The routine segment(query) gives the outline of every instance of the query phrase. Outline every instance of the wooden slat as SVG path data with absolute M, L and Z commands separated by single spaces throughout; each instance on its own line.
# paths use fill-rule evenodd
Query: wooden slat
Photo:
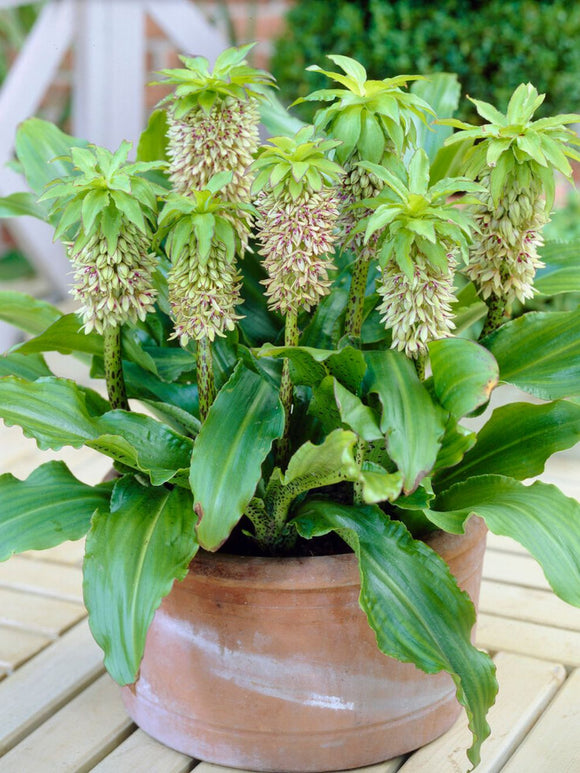
M 518 621 L 486 614 L 480 614 L 478 618 L 476 641 L 479 646 L 492 652 L 496 652 L 504 650 L 542 659 L 559 662 L 572 667 L 580 666 L 580 632 L 553 628 L 533 623 Z
M 544 589 L 551 589 L 539 565 L 531 556 L 508 554 L 491 550 L 486 552 L 483 569 L 483 578 L 528 587 Z
M 10 560 L 0 564 L 0 587 L 23 590 L 66 600 L 82 602 L 82 573 L 80 568 L 38 561 L 34 561 L 14 555 Z
M 4 626 L 0 626 L 0 666 L 10 671 L 21 665 L 53 641 L 53 638 L 44 634 L 26 631 Z
M 102 653 L 92 638 L 87 623 L 84 621 L 72 629 L 5 680 L 0 683 L 0 754 L 6 752 L 98 676 L 103 671 Z
M 19 555 L 26 558 L 61 564 L 66 564 L 79 567 L 83 562 L 85 548 L 85 541 L 83 539 L 74 541 L 68 541 L 49 549 L 40 551 L 33 550 L 25 552 Z
M 83 773 L 90 770 L 131 732 L 132 723 L 123 708 L 118 687 L 106 673 L 25 738 L 0 760 L 0 773 L 37 773 L 42 770 L 47 770 L 46 764 L 48 759 L 52 770 L 57 770 L 61 773 Z
M 4 588 L 0 588 L 0 624 L 26 629 L 54 637 L 60 634 L 84 617 L 86 613 L 81 605 L 77 603 L 48 598 L 25 592 Z
M 135 771 L 147 771 L 147 773 L 187 773 L 198 763 L 188 757 L 160 744 L 141 730 L 137 730 L 123 742 L 93 769 L 93 773 L 135 773 Z
M 580 631 L 580 609 L 567 604 L 556 596 L 553 592 L 522 587 L 484 580 L 481 587 L 479 606 L 481 612 L 523 621 L 533 622 L 558 628 L 564 628 Z
M 488 531 L 487 538 L 487 547 L 488 551 L 492 550 L 496 551 L 529 555 L 528 551 L 518 542 L 508 537 L 496 535 Z
M 489 710 L 488 719 L 492 733 L 482 747 L 482 760 L 477 773 L 498 773 L 545 708 L 567 676 L 563 666 L 507 653 L 499 653 L 495 659 L 500 689 L 495 705 Z M 413 754 L 401 769 L 401 773 L 431 773 L 435 771 L 452 771 L 458 773 L 470 770 L 471 766 L 466 755 L 466 750 L 472 743 L 465 712 L 445 735 Z
M 533 771 L 533 773 L 577 773 L 580 769 L 580 735 L 578 731 L 580 726 L 580 671 L 575 671 L 568 679 L 562 688 L 516 752 L 503 769 L 503 773 L 522 773 L 522 771 Z

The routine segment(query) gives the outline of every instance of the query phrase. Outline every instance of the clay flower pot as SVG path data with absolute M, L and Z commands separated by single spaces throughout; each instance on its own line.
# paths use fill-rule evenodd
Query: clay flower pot
M 460 712 L 451 678 L 447 674 L 427 675 L 408 664 L 402 664 L 381 654 L 358 602 L 359 582 L 356 558 L 351 554 L 322 557 L 282 559 L 243 558 L 219 554 L 199 554 L 184 581 L 176 584 L 155 615 L 149 634 L 138 682 L 121 690 L 129 715 L 149 734 L 171 747 L 201 760 L 257 771 L 329 771 L 369 765 L 418 748 L 447 731 Z M 459 582 L 477 605 L 486 535 L 485 524 L 473 516 L 463 537 L 440 533 L 430 539 L 430 545 L 445 558 Z

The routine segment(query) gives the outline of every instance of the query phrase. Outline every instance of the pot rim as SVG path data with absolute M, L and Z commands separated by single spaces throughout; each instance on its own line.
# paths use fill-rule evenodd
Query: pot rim
M 279 558 L 234 555 L 226 553 L 200 550 L 190 564 L 190 572 L 183 582 L 187 583 L 188 577 L 195 577 L 196 581 L 206 580 L 224 585 L 237 584 L 241 580 L 248 586 L 297 590 L 321 587 L 345 587 L 359 584 L 360 578 L 355 554 L 351 552 L 330 555 Z M 477 516 L 470 516 L 466 522 L 464 534 L 453 534 L 442 531 L 435 532 L 423 541 L 449 562 L 473 548 L 487 533 L 485 522 Z

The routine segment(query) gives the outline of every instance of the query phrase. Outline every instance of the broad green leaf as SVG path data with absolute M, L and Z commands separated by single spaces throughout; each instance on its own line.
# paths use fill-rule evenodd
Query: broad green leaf
M 354 458 L 354 451 L 357 440 L 356 435 L 349 431 L 338 429 L 327 436 L 319 446 L 307 441 L 302 445 L 290 459 L 286 472 L 282 479 L 282 485 L 286 486 L 293 484 L 302 491 L 312 488 L 328 485 L 327 479 L 337 476 L 343 480 L 355 481 L 359 479 L 360 469 Z
M 476 613 L 467 594 L 459 589 L 455 579 L 442 558 L 423 542 L 414 540 L 401 522 L 391 521 L 376 507 L 352 507 L 319 501 L 304 503 L 293 522 L 301 535 L 308 538 L 323 535 L 333 530 L 343 536 L 356 553 L 359 563 L 361 582 L 360 603 L 376 636 L 379 648 L 386 654 L 404 662 L 411 662 L 427 673 L 448 672 L 455 682 L 458 700 L 466 709 L 474 742 L 468 754 L 474 766 L 479 760 L 479 747 L 490 731 L 485 716 L 495 697 L 497 686 L 494 676 L 495 669 L 491 659 L 472 645 L 470 637 Z
M 57 450 L 65 446 L 79 447 L 86 445 L 120 462 L 148 474 L 154 484 L 159 485 L 171 479 L 180 485 L 187 486 L 187 471 L 191 455 L 192 441 L 152 418 L 141 414 L 118 410 L 108 411 L 109 404 L 96 393 L 80 387 L 70 380 L 55 378 L 40 378 L 32 383 L 12 376 L 0 380 L 0 415 L 9 426 L 16 424 L 21 426 L 25 435 L 36 439 L 39 448 Z
M 437 457 L 434 472 L 457 465 L 463 458 L 466 452 L 470 450 L 474 445 L 477 439 L 476 433 L 460 425 L 451 417 L 447 425 L 440 450 Z
M 547 459 L 554 453 L 574 446 L 580 439 L 580 406 L 564 400 L 543 404 L 515 403 L 497 408 L 478 434 L 476 445 L 468 451 L 459 465 L 444 472 L 437 482 L 438 491 L 471 477 L 487 474 L 501 474 L 521 480 L 541 474 Z
M 365 462 L 360 473 L 360 480 L 362 484 L 362 492 L 364 504 L 374 504 L 385 501 L 393 501 L 397 499 L 401 491 L 403 482 L 401 472 L 390 473 L 376 465 Z
M 0 291 L 0 319 L 32 335 L 38 335 L 62 316 L 62 312 L 50 303 L 35 298 L 26 294 L 14 291 Z
M 256 353 L 261 357 L 265 356 L 284 357 L 289 359 L 293 383 L 308 386 L 316 386 L 329 374 L 334 376 L 348 388 L 352 391 L 357 391 L 361 385 L 366 369 L 364 357 L 360 350 L 347 346 L 339 350 L 330 350 L 303 346 L 289 347 L 266 344 Z
M 78 148 L 87 147 L 88 141 L 67 135 L 51 122 L 36 118 L 30 118 L 22 123 L 17 130 L 15 143 L 18 160 L 21 164 L 29 186 L 38 196 L 42 193 L 46 185 L 56 179 L 72 174 L 73 167 L 70 161 L 65 158 L 71 154 L 72 148 Z
M 437 497 L 433 505 L 433 511 L 426 511 L 426 515 L 437 525 L 445 523 L 445 529 L 455 523 L 455 531 L 462 533 L 464 520 L 472 513 L 479 515 L 494 534 L 511 537 L 524 546 L 540 564 L 553 590 L 565 601 L 576 606 L 580 606 L 580 504 L 575 500 L 566 496 L 555 486 L 537 481 L 529 487 L 511 478 L 499 475 L 484 475 L 455 485 Z
M 15 193 L 0 199 L 0 218 L 7 218 L 19 216 L 30 216 L 45 220 L 47 213 L 46 207 L 37 202 L 37 197 L 29 193 L 24 192 L 22 193 Z
M 413 82 L 410 91 L 424 100 L 431 106 L 439 119 L 452 117 L 458 107 L 461 89 L 457 76 L 453 73 L 433 73 L 424 79 Z M 428 127 L 419 118 L 414 118 L 417 135 L 417 146 L 421 147 L 427 152 L 431 163 L 451 132 L 453 128 L 436 123 L 436 118 L 427 117 Z
M 38 467 L 26 480 L 20 480 L 8 473 L 0 476 L 0 562 L 10 558 L 12 554 L 30 550 L 40 550 L 49 548 L 68 540 L 81 539 L 88 530 L 92 516 L 97 509 L 108 507 L 112 487 L 111 483 L 89 486 L 77 480 L 62 461 L 52 461 Z
M 492 391 L 498 382 L 499 370 L 495 359 L 485 348 L 470 340 L 458 338 L 448 338 L 429 343 L 429 351 L 433 375 L 433 384 L 435 393 L 442 406 L 448 410 L 453 417 L 460 418 L 467 415 L 488 401 Z
M 103 355 L 103 341 L 102 336 L 94 332 L 87 335 L 82 330 L 82 323 L 76 314 L 68 314 L 59 318 L 43 332 L 39 335 L 18 346 L 17 351 L 25 354 L 55 351 L 65 354 L 76 352 Z
M 11 352 L 6 354 L 0 355 L 0 377 L 12 375 L 28 380 L 33 381 L 39 378 L 53 376 L 44 359 L 41 355 L 26 355 L 16 352 Z
M 498 363 L 500 370 L 500 379 L 543 399 L 556 399 L 580 394 L 580 309 L 570 312 L 544 312 L 530 313 L 509 322 L 483 340 L 483 345 L 491 351 Z
M 575 241 L 563 243 L 559 242 L 547 242 L 541 250 L 541 256 L 546 265 L 538 270 L 534 283 L 534 287 L 540 294 L 548 296 L 572 292 L 580 292 L 580 239 Z
M 378 393 L 382 406 L 381 429 L 386 437 L 387 450 L 404 477 L 404 491 L 407 495 L 418 486 L 422 478 L 429 474 L 435 464 L 445 427 L 445 411 L 434 403 L 418 377 L 412 364 L 403 354 L 391 350 L 380 352 L 370 351 L 364 352 L 369 371 L 366 381 L 368 393 Z
M 94 517 L 87 537 L 83 587 L 85 603 L 89 612 L 89 623 L 93 636 L 105 654 L 105 667 L 119 684 L 129 684 L 135 680 L 144 650 L 146 635 L 155 611 L 171 589 L 174 581 L 183 579 L 197 550 L 195 535 L 195 517 L 190 493 L 181 489 L 153 488 L 143 486 L 127 475 L 116 483 L 111 501 L 110 512 L 102 510 Z
M 487 315 L 488 308 L 484 301 L 481 300 L 474 285 L 470 281 L 457 295 L 457 302 L 452 305 L 454 315 L 455 331 L 455 335 L 460 335 L 473 324 Z
M 166 110 L 158 109 L 153 111 L 149 118 L 147 126 L 140 136 L 137 148 L 137 160 L 147 162 L 163 160 L 168 162 L 169 158 L 167 152 L 168 145 L 167 134 L 168 126 Z
M 301 128 L 306 124 L 290 114 L 275 95 L 269 89 L 266 93 L 266 98 L 260 101 L 261 121 L 271 136 L 286 136 L 291 137 Z
M 261 477 L 261 468 L 274 440 L 281 436 L 284 428 L 284 413 L 275 388 L 262 377 L 239 365 L 235 372 L 219 393 L 211 408 L 195 442 L 190 471 L 190 481 L 199 517 L 198 539 L 201 546 L 214 552 L 223 544 L 243 514 Z
M 333 387 L 336 404 L 342 423 L 353 431 L 365 441 L 369 441 L 382 440 L 384 436 L 380 428 L 378 419 L 370 407 L 366 405 L 355 395 L 340 384 L 337 380 L 332 378 Z

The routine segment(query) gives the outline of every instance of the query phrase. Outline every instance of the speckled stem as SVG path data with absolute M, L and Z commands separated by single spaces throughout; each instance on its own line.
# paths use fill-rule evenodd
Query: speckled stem
M 356 462 L 361 468 L 364 461 L 368 445 L 363 439 L 359 437 L 355 449 L 355 458 Z M 363 486 L 361 482 L 355 482 L 353 485 L 353 500 L 355 505 L 364 503 L 363 490 Z
M 276 445 L 276 465 L 284 469 L 289 458 L 290 448 L 290 430 L 291 416 L 293 408 L 293 386 L 290 374 L 290 369 L 288 359 L 284 358 L 280 389 L 280 400 L 284 408 L 285 420 L 285 424 L 283 436 L 279 440 Z M 297 316 L 297 312 L 288 312 L 286 316 L 285 327 L 285 346 L 297 346 L 299 342 L 299 336 Z
M 122 367 L 121 348 L 121 330 L 119 326 L 109 326 L 105 328 L 103 335 L 104 343 L 104 361 L 105 377 L 108 396 L 112 409 L 118 409 L 129 410 Z
M 215 398 L 215 385 L 213 369 L 213 362 L 211 348 L 211 344 L 208 338 L 202 338 L 197 341 L 197 353 L 196 357 L 197 369 L 197 378 L 199 402 L 199 413 L 201 421 L 204 421 Z
M 357 342 L 360 339 L 363 321 L 364 304 L 365 298 L 368 273 L 371 259 L 371 255 L 365 249 L 354 265 L 352 278 L 346 310 L 345 325 L 345 335 Z
M 480 339 L 485 337 L 500 327 L 505 322 L 506 302 L 505 298 L 496 295 L 492 293 L 486 301 L 488 308 L 488 313 L 482 330 L 480 335 Z
M 420 354 L 413 358 L 413 363 L 415 367 L 418 376 L 421 381 L 425 380 L 426 362 L 426 355 Z

